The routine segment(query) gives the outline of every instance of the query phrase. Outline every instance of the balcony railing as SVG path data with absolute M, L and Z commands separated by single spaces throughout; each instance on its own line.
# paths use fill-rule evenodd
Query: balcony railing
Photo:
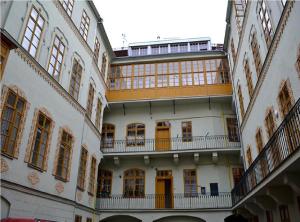
M 275 170 L 287 159 L 297 150 L 300 148 L 300 100 L 299 98 L 294 106 L 290 111 L 268 142 L 260 153 L 244 174 L 241 180 L 237 185 L 232 191 L 233 205 L 237 204 L 241 200 L 258 185 L 263 181 Z
M 157 209 L 202 209 L 225 208 L 231 208 L 232 204 L 231 197 L 231 193 L 219 193 L 218 195 L 202 194 L 194 193 L 189 195 L 185 194 L 162 195 L 160 194 L 147 194 L 142 197 L 129 198 L 122 195 L 113 195 L 108 198 L 97 198 L 97 208 L 100 209 L 152 209 L 150 210 Z
M 196 150 L 221 149 L 240 148 L 240 143 L 238 138 L 230 138 L 226 135 L 215 135 L 213 136 L 198 136 L 187 138 L 179 138 L 157 139 L 147 139 L 125 140 L 111 140 L 107 139 L 101 141 L 101 149 L 103 153 L 113 153 L 150 152 L 160 152 L 173 151 Z

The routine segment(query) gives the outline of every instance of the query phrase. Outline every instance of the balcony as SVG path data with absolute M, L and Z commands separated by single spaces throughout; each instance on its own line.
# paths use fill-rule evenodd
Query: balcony
M 299 150 L 300 146 L 300 98 L 294 106 L 290 111 L 281 124 L 270 139 L 263 149 L 244 174 L 241 180 L 237 185 L 232 191 L 233 206 L 242 201 L 246 196 L 258 186 L 270 177 L 271 174 L 275 171 L 289 159 Z
M 114 154 L 119 153 L 145 153 L 158 152 L 160 153 L 165 152 L 169 152 L 176 151 L 174 152 L 186 151 L 190 151 L 201 150 L 205 151 L 214 150 L 221 150 L 240 149 L 240 143 L 237 138 L 230 138 L 226 135 L 215 135 L 213 136 L 196 136 L 188 138 L 180 138 L 156 139 L 147 139 L 125 140 L 110 140 L 106 139 L 101 141 L 101 149 L 104 154 L 108 154 L 110 153 Z
M 124 197 L 122 194 L 118 195 L 113 195 L 108 198 L 97 198 L 96 208 L 103 210 L 134 210 L 139 209 L 148 210 L 177 209 L 218 209 L 231 208 L 232 204 L 231 195 L 230 193 L 219 193 L 218 195 L 202 194 L 194 193 L 189 195 L 183 194 L 164 195 L 158 194 L 146 194 L 142 197 L 136 197 L 132 198 L 128 197 Z

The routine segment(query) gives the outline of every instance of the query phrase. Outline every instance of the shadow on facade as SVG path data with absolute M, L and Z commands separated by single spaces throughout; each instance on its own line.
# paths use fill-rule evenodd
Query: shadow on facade
M 164 217 L 154 221 L 152 222 L 205 222 L 205 220 L 195 217 L 191 216 L 166 216 L 168 217 Z
M 141 220 L 132 216 L 124 215 L 117 215 L 109 217 L 108 217 L 102 220 L 99 221 L 102 222 L 118 222 L 122 221 L 127 222 L 142 222 Z

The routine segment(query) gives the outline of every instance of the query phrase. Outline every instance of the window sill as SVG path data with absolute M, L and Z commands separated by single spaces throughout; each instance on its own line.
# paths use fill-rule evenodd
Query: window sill
M 28 165 L 28 167 L 32 168 L 43 173 L 45 171 L 43 169 L 36 166 L 30 163 L 26 164 Z
M 84 186 L 83 188 L 79 186 L 77 186 L 77 189 L 83 192 L 85 191 Z
M 9 154 L 2 152 L 1 151 L 1 155 L 9 159 L 14 160 L 12 159 L 17 159 L 17 158 Z
M 65 178 L 63 178 L 57 175 L 54 175 L 55 179 L 59 180 L 66 183 L 67 182 L 69 181 Z

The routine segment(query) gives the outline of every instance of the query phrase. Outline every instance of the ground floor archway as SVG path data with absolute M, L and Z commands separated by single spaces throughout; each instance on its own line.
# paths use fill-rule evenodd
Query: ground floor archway
M 155 222 L 205 222 L 205 220 L 195 217 L 191 216 L 166 216 L 168 217 L 164 217 L 154 221 Z
M 116 216 L 111 216 L 106 218 L 102 220 L 99 221 L 102 222 L 118 222 L 122 221 L 131 222 L 142 222 L 141 220 L 132 216 L 124 215 L 114 215 Z

